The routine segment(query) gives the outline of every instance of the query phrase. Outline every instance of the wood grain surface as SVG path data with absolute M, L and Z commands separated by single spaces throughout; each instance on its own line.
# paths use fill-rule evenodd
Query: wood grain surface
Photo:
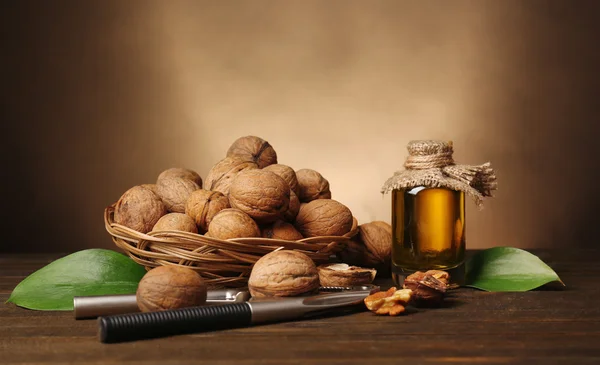
M 97 323 L 93 320 L 74 320 L 72 312 L 43 312 L 26 310 L 10 304 L 0 304 L 0 364 L 60 364 L 71 363 L 94 364 L 275 364 L 475 364 L 600 364 L 600 290 L 598 277 L 600 273 L 600 250 L 581 250 L 577 251 L 541 251 L 535 252 L 559 273 L 567 288 L 549 288 L 523 293 L 490 293 L 464 288 L 454 291 L 443 307 L 435 309 L 420 309 L 399 317 L 379 317 L 364 310 L 344 315 L 213 332 L 117 344 L 101 344 L 97 338 Z M 4 303 L 15 285 L 25 277 L 61 255 L 0 255 L 0 300 Z M 381 286 L 390 287 L 391 281 L 382 281 Z

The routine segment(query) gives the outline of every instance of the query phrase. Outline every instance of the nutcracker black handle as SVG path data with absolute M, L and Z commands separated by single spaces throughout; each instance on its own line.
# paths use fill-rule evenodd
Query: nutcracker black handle
M 250 305 L 246 302 L 222 305 L 185 308 L 174 310 L 153 312 L 125 314 L 101 317 L 98 319 L 99 325 L 99 338 L 102 343 L 113 343 L 153 338 L 175 335 L 195 333 L 220 329 L 244 327 L 250 325 L 252 320 L 252 313 Z

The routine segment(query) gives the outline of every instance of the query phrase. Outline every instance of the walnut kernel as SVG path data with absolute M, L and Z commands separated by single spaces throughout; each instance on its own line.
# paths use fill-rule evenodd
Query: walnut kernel
M 368 296 L 364 300 L 366 307 L 371 311 L 379 315 L 386 315 L 395 316 L 405 312 L 405 308 L 411 300 L 412 292 L 410 289 L 403 289 L 397 290 L 394 286 L 385 292 L 378 292 Z

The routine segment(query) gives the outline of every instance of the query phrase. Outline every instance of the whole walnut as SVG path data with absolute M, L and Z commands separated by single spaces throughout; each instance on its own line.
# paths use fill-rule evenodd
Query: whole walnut
M 153 227 L 152 231 L 170 231 L 174 230 L 194 233 L 198 233 L 197 227 L 193 219 L 189 216 L 185 214 L 181 213 L 170 213 L 161 217 L 158 221 Z
M 185 168 L 175 168 L 170 168 L 160 173 L 157 179 L 157 182 L 164 178 L 181 178 L 191 180 L 195 182 L 201 189 L 203 184 L 202 179 L 199 174 L 192 170 Z
M 318 199 L 331 199 L 332 195 L 331 194 L 329 182 L 317 171 L 309 169 L 303 169 L 296 171 L 296 175 L 298 183 L 298 189 L 299 191 L 298 196 L 301 202 L 309 202 Z
M 263 237 L 268 238 L 284 240 L 295 241 L 302 239 L 303 237 L 296 229 L 292 224 L 279 220 L 263 229 L 262 234 Z
M 258 165 L 260 169 L 272 164 L 277 164 L 277 155 L 274 149 L 267 141 L 255 136 L 245 136 L 237 139 L 230 147 L 227 152 L 227 157 L 238 156 L 254 162 Z
M 232 207 L 240 210 L 246 213 L 255 220 L 260 223 L 270 223 L 282 218 L 284 213 L 288 210 L 290 199 L 290 189 L 287 183 L 280 177 L 274 173 L 263 170 L 247 170 L 240 173 L 236 176 L 231 184 L 229 195 L 229 200 Z
M 383 264 L 387 265 L 391 260 L 392 242 L 391 226 L 383 221 L 366 223 L 359 226 L 359 239 L 364 245 L 366 249 L 365 263 L 372 266 L 375 266 Z
M 300 202 L 296 194 L 292 191 L 290 193 L 290 201 L 288 210 L 283 214 L 284 219 L 288 221 L 289 222 L 294 222 L 296 218 L 300 209 Z
M 143 277 L 139 283 L 136 294 L 136 298 L 139 309 L 143 312 L 150 312 L 204 305 L 207 298 L 207 287 L 202 277 L 196 272 L 191 269 L 174 266 L 159 266 L 148 271 Z
M 206 177 L 205 186 L 207 190 L 217 191 L 227 196 L 229 195 L 229 190 L 231 183 L 237 174 L 241 171 L 253 169 L 258 169 L 258 165 L 255 163 L 242 158 L 238 156 L 234 156 L 225 158 L 213 166 Z
M 319 277 L 316 265 L 308 256 L 300 252 L 289 250 L 279 250 L 267 254 L 259 259 L 254 265 L 251 272 L 248 283 L 249 291 L 253 298 L 272 297 L 281 297 L 294 296 L 315 291 L 319 286 Z
M 392 227 L 389 223 L 382 221 L 372 221 L 371 223 L 379 226 L 385 229 L 390 235 L 391 237 L 392 233 Z
M 266 167 L 262 170 L 273 172 L 285 180 L 288 184 L 291 190 L 297 195 L 299 192 L 298 181 L 296 176 L 296 172 L 290 167 L 286 165 L 280 164 L 274 164 Z
M 374 266 L 372 265 L 368 265 L 368 261 L 366 259 L 367 253 L 366 248 L 363 243 L 359 241 L 356 237 L 352 237 L 354 238 L 347 242 L 343 250 L 338 253 L 338 256 L 342 262 L 346 263 L 350 265 L 361 266 Z
M 304 237 L 327 236 L 342 236 L 351 230 L 353 223 L 353 217 L 351 212 L 346 206 L 339 202 L 331 199 L 318 199 L 302 205 L 296 219 L 295 225 L 298 230 Z
M 167 209 L 161 199 L 149 189 L 139 186 L 134 186 L 125 192 L 120 198 L 116 204 L 114 214 L 114 219 L 115 223 L 125 226 L 139 232 L 144 233 L 150 232 L 159 219 L 167 213 Z
M 191 193 L 197 190 L 201 187 L 193 181 L 188 179 L 168 177 L 158 180 L 157 185 L 157 191 L 159 196 L 167 208 L 170 212 L 185 213 L 185 205 Z
M 157 186 L 156 184 L 142 184 L 139 186 L 146 188 L 150 190 L 154 193 L 158 195 Z
M 224 209 L 230 208 L 229 199 L 221 193 L 216 191 L 211 191 L 200 189 L 191 193 L 186 203 L 185 213 L 193 219 L 200 230 L 203 233 L 207 231 L 210 224 L 215 215 Z
M 261 235 L 259 227 L 253 219 L 245 213 L 237 209 L 231 208 L 222 210 L 214 216 L 208 227 L 207 236 L 215 238 L 225 240 L 233 238 L 260 237 Z

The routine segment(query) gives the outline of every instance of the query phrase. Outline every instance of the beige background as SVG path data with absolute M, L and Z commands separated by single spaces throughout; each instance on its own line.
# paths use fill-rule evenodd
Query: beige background
M 3 140 L 4 185 L 3 234 L 0 251 L 71 251 L 88 247 L 114 247 L 103 227 L 102 211 L 132 185 L 150 182 L 166 167 L 181 166 L 195 169 L 204 177 L 236 138 L 250 133 L 267 139 L 277 150 L 281 164 L 318 169 L 330 182 L 334 198 L 348 205 L 361 222 L 390 219 L 390 197 L 379 194 L 380 185 L 403 164 L 406 143 L 411 139 L 434 138 L 454 140 L 456 161 L 467 163 L 493 162 L 501 188 L 481 213 L 469 203 L 467 240 L 469 249 L 509 244 L 520 248 L 593 245 L 595 213 L 600 198 L 588 176 L 594 175 L 598 160 L 596 156 L 598 73 L 597 25 L 600 18 L 596 1 L 535 1 L 136 1 L 5 2 L 2 6 Z

